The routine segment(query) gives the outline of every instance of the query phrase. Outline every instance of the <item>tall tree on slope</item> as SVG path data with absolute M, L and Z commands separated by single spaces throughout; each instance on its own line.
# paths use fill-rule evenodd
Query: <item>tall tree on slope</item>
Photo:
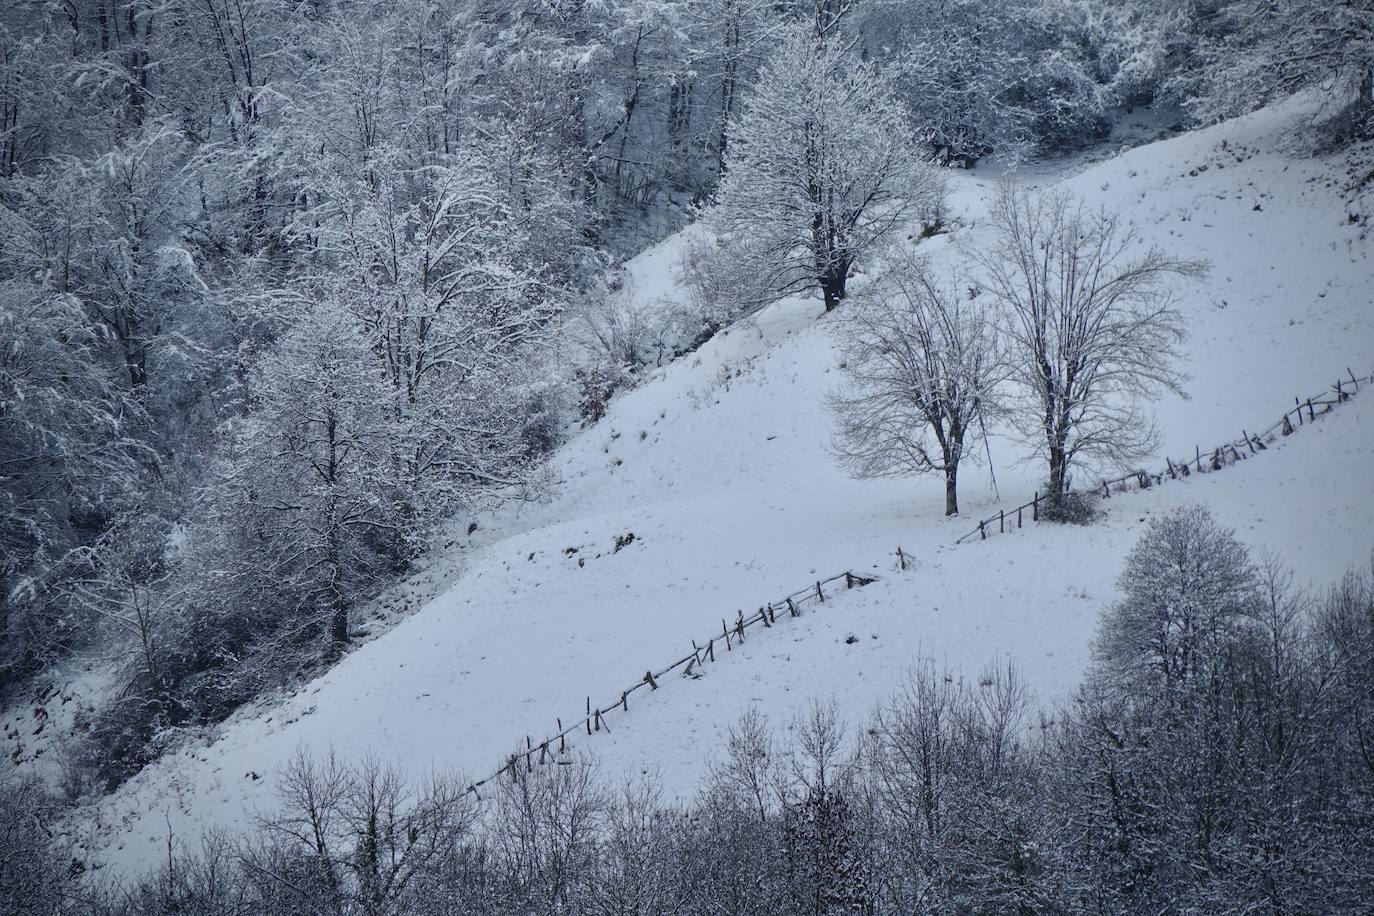
M 845 299 L 848 274 L 857 261 L 883 243 L 891 233 L 937 201 L 942 183 L 937 173 L 919 158 L 902 107 L 892 93 L 885 77 L 870 65 L 853 60 L 835 38 L 817 38 L 811 28 L 792 27 L 761 74 L 730 137 L 730 156 L 714 219 L 716 231 L 737 249 L 739 274 L 759 284 L 758 305 L 804 290 L 820 289 L 828 311 Z
M 1156 429 L 1142 402 L 1164 391 L 1182 392 L 1183 377 L 1173 365 L 1184 334 L 1184 317 L 1174 304 L 1173 281 L 1203 274 L 1205 263 L 1174 258 L 1157 248 L 1141 249 L 1135 228 L 1113 213 L 1088 211 L 1082 202 L 1066 193 L 1037 195 L 1007 185 L 993 207 L 997 240 L 974 255 L 985 271 L 990 290 L 1005 309 L 1006 331 L 1013 350 L 1013 370 L 1025 394 L 1017 412 L 1024 435 L 1048 457 L 1049 497 L 1057 505 L 1067 489 L 1069 468 L 1087 458 L 1120 464 L 1144 458 L 1156 444 Z
M 944 473 L 946 484 L 946 515 L 958 514 L 957 478 L 960 462 L 981 438 L 983 416 L 992 406 L 995 387 L 1002 378 L 1004 364 L 995 334 L 993 317 L 983 303 L 962 293 L 968 284 L 956 277 L 950 284 L 938 277 L 924 260 L 907 250 L 895 254 L 886 270 L 856 293 L 839 326 L 847 385 L 829 398 L 836 425 L 834 449 L 838 461 L 857 477 L 890 477 L 929 472 Z

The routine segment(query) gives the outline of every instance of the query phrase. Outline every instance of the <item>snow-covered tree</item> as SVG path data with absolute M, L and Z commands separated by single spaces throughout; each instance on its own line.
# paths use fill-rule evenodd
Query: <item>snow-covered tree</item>
M 137 499 L 145 451 L 138 439 L 144 419 L 138 404 L 127 396 L 121 374 L 104 359 L 109 337 L 72 298 L 14 280 L 0 282 L 0 431 L 0 638 L 0 683 L 52 660 L 56 651 L 81 639 L 84 618 L 67 599 L 64 584 L 73 554 Z M 4 231 L 15 234 L 16 223 L 9 221 Z
M 1234 0 L 1222 8 L 1221 15 L 1229 29 L 1206 47 L 1211 65 L 1207 88 L 1192 104 L 1205 121 L 1251 110 L 1281 96 L 1314 87 L 1335 88 L 1342 96 L 1339 104 L 1349 103 L 1348 123 L 1343 125 L 1347 138 L 1367 135 L 1374 127 L 1374 0 Z
M 1105 37 L 1095 20 L 1105 14 L 1096 0 L 1012 0 L 992 5 L 981 0 L 915 0 L 861 6 L 857 32 L 866 51 L 890 73 L 898 96 L 907 106 L 918 137 L 938 161 L 968 167 L 993 152 L 1012 159 L 1073 146 L 1100 135 L 1106 129 L 1104 84 L 1112 79 L 1112 51 L 1104 50 Z
M 541 252 L 535 230 L 553 234 L 558 199 L 550 188 L 539 189 L 540 213 L 523 206 L 497 166 L 482 151 L 467 146 L 442 165 L 408 170 L 384 149 L 372 160 L 367 181 L 328 180 L 319 185 L 324 201 L 316 215 L 322 257 L 311 283 L 348 308 L 379 362 L 381 387 L 372 396 L 386 402 L 392 426 L 389 449 L 405 484 L 405 512 L 415 518 L 407 537 L 417 536 L 426 523 L 471 503 L 476 494 L 520 483 L 522 455 L 517 406 L 506 394 L 520 375 L 519 352 L 543 340 L 561 307 L 556 263 L 535 259 Z
M 894 254 L 881 273 L 853 297 L 838 330 L 847 385 L 831 396 L 830 405 L 836 421 L 835 452 L 842 464 L 859 477 L 879 477 L 938 472 L 946 477 L 945 515 L 958 514 L 957 480 L 960 463 L 982 438 L 984 417 L 994 406 L 995 388 L 1003 376 L 1003 362 L 989 309 L 976 297 L 969 297 L 967 283 L 938 277 L 928 263 L 907 248 Z
M 1114 213 L 1090 210 L 1066 192 L 1036 194 L 1009 184 L 1002 189 L 992 212 L 997 234 L 990 244 L 975 251 L 989 291 L 1002 306 L 1013 375 L 1023 392 L 1014 414 L 1024 435 L 1048 461 L 1049 497 L 1057 502 L 1067 490 L 1070 469 L 1086 458 L 1123 464 L 1147 455 L 1157 439 L 1153 422 L 1142 402 L 1162 391 L 1183 392 L 1183 377 L 1174 366 L 1186 326 L 1175 302 L 1174 281 L 1198 276 L 1206 269 L 1203 263 L 1176 258 L 1155 247 L 1140 251 L 1136 229 Z
M 1128 557 L 1119 581 L 1124 598 L 1103 614 L 1094 646 L 1096 660 L 1124 694 L 1138 696 L 1145 692 L 1168 694 L 1193 689 L 1193 683 L 1212 675 L 1211 667 L 1240 630 L 1254 626 L 1260 606 L 1259 578 L 1243 546 L 1202 507 L 1194 504 L 1154 520 Z
M 786 32 L 748 97 L 730 139 L 728 167 L 711 220 L 716 231 L 735 245 L 737 276 L 751 278 L 763 302 L 803 290 L 820 289 L 828 311 L 844 300 L 850 270 L 887 240 L 891 233 L 936 200 L 942 179 L 917 153 L 903 110 L 885 77 L 873 66 L 854 60 L 839 39 L 817 38 L 809 28 L 793 27 Z
M 236 565 L 239 594 L 275 594 L 281 610 L 305 632 L 326 632 L 330 650 L 340 650 L 349 639 L 348 611 L 386 566 L 385 547 L 404 525 L 399 512 L 400 482 L 388 452 L 395 428 L 386 408 L 384 365 L 372 353 L 372 341 L 337 301 L 325 300 L 312 306 L 263 360 L 252 389 L 258 407 L 240 434 L 222 499 L 223 524 L 242 529 L 244 553 Z

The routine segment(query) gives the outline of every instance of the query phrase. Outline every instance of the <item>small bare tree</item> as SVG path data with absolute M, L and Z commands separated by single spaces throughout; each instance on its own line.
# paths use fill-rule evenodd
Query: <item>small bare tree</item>
M 965 285 L 956 278 L 946 285 L 933 274 L 927 262 L 907 249 L 896 255 L 886 270 L 854 298 L 854 307 L 843 317 L 839 332 L 848 384 L 829 398 L 837 426 L 832 449 L 840 463 L 858 477 L 886 477 L 931 472 L 943 472 L 946 484 L 946 515 L 958 514 L 957 479 L 960 462 L 982 436 L 984 414 L 993 404 L 993 391 L 1006 374 L 990 314 L 977 299 L 960 291 Z
M 1203 275 L 1205 262 L 1177 259 L 1154 247 L 1142 249 L 1136 228 L 1114 213 L 1087 210 L 1081 201 L 1068 193 L 1033 194 L 1008 184 L 1003 188 L 992 212 L 997 234 L 992 244 L 973 255 L 985 270 L 991 291 L 1004 307 L 1006 333 L 1016 352 L 1012 368 L 1026 394 L 1017 412 L 1023 433 L 1049 458 L 1049 498 L 1057 504 L 1067 488 L 1068 472 L 1077 460 L 1091 458 L 1123 465 L 1147 455 L 1157 444 L 1156 428 L 1141 403 L 1167 390 L 1182 394 L 1183 375 L 1174 367 L 1185 333 L 1183 316 L 1175 306 L 1174 281 Z

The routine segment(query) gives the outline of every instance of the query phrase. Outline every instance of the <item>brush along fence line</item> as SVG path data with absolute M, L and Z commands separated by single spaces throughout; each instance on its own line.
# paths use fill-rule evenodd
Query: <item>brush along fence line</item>
M 863 576 L 847 571 L 826 579 L 819 580 L 747 616 L 740 610 L 733 621 L 722 617 L 721 632 L 705 639 L 702 644 L 692 640 L 693 651 L 659 671 L 646 670 L 641 679 L 621 692 L 618 698 L 607 706 L 593 707 L 588 696 L 585 717 L 565 726 L 560 717 L 557 721 L 558 732 L 536 743 L 526 735 L 524 749 L 508 756 L 503 766 L 490 775 L 469 785 L 465 791 L 480 797 L 479 789 L 505 774 L 514 775 L 520 765 L 531 771 L 534 766 L 554 762 L 567 762 L 563 755 L 567 748 L 567 737 L 584 730 L 588 736 L 603 730 L 610 734 L 608 716 L 613 713 L 628 713 L 631 694 L 640 689 L 658 690 L 660 679 L 681 668 L 683 676 L 699 677 L 698 669 L 715 660 L 718 652 L 731 652 L 745 641 L 745 633 L 752 627 L 770 628 L 789 618 L 801 616 L 802 608 L 810 603 L 825 604 L 828 600 L 824 588 L 843 581 L 845 589 L 861 587 L 876 581 L 876 576 Z
M 1196 446 L 1194 456 L 1177 461 L 1166 456 L 1166 467 L 1156 474 L 1140 469 L 1113 479 L 1104 479 L 1090 493 L 1102 499 L 1110 498 L 1112 492 L 1127 492 L 1132 488 L 1147 489 L 1166 480 L 1217 471 L 1257 454 L 1282 437 L 1289 436 L 1351 398 L 1362 385 L 1374 384 L 1374 374 L 1358 378 L 1347 368 L 1347 378 L 1338 378 L 1334 384 L 1319 394 L 1305 399 L 1295 397 L 1295 407 L 1287 410 L 1278 421 L 1260 432 L 1252 433 L 1244 429 L 1240 438 L 1222 443 L 1207 452 Z M 976 536 L 982 541 L 992 534 L 1022 528 L 1027 514 L 1032 522 L 1040 521 L 1043 501 L 1037 491 L 1031 501 L 980 520 L 975 528 L 958 538 L 955 543 L 960 544 Z

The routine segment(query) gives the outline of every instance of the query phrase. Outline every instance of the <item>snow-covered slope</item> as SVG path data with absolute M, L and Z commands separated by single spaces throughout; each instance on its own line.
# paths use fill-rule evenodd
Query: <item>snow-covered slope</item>
M 417 773 L 437 767 L 483 777 L 525 737 L 551 733 L 557 717 L 580 717 L 587 696 L 603 705 L 652 668 L 674 661 L 728 617 L 844 569 L 878 573 L 882 581 L 755 637 L 693 681 L 675 677 L 612 721 L 613 732 L 579 740 L 612 774 L 654 770 L 672 790 L 689 791 L 729 723 L 750 703 L 782 723 L 813 697 L 832 698 L 854 719 L 887 694 L 919 654 L 971 672 L 995 657 L 1013 657 L 1045 703 L 1061 698 L 1082 671 L 1098 609 L 1111 598 L 1121 559 L 1149 515 L 1197 499 L 1256 547 L 1279 549 L 1304 578 L 1323 583 L 1367 556 L 1374 545 L 1374 503 L 1367 491 L 1374 460 L 1374 391 L 1259 457 L 1222 472 L 1111 500 L 1104 521 L 1090 528 L 1040 528 L 954 548 L 952 540 L 995 503 L 985 467 L 963 476 L 964 521 L 942 518 L 942 481 L 850 481 L 830 461 L 823 395 L 838 382 L 831 331 L 816 301 L 789 300 L 732 329 L 616 400 L 606 418 L 555 454 L 552 470 L 560 482 L 549 502 L 509 509 L 482 524 L 487 541 L 448 590 L 295 696 L 240 713 L 208 742 L 173 753 L 70 821 L 94 859 L 131 871 L 164 855 L 168 827 L 182 840 L 271 806 L 275 768 L 300 746 L 358 757 L 368 753 Z M 1291 157 L 1282 146 L 1302 111 L 1291 106 L 1133 150 L 1065 177 L 1043 176 L 1137 220 L 1146 241 L 1214 262 L 1212 276 L 1189 291 L 1191 400 L 1169 399 L 1157 408 L 1169 451 L 1178 455 L 1272 422 L 1284 408 L 1352 368 L 1362 376 L 1374 367 L 1374 260 L 1362 225 L 1350 222 L 1332 162 Z M 977 245 L 994 180 L 975 173 L 952 179 L 960 243 Z M 999 438 L 991 448 L 1004 503 L 1028 499 L 1041 468 L 1016 462 L 1021 449 Z M 637 293 L 647 298 L 672 294 L 673 239 L 628 265 Z M 943 261 L 961 256 L 947 235 L 925 243 Z M 898 544 L 917 561 L 904 573 L 894 569 Z M 615 552 L 615 538 L 631 533 L 634 541 Z

